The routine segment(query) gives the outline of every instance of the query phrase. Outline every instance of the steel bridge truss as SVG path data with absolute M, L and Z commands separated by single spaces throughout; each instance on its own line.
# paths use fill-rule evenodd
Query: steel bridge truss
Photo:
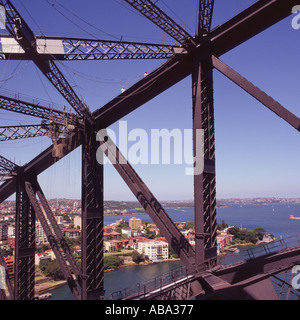
M 0 128 L 0 140 L 4 141 L 50 134 L 54 144 L 22 168 L 1 157 L 0 162 L 0 175 L 5 182 L 0 187 L 0 203 L 16 192 L 17 211 L 16 216 L 16 259 L 13 285 L 8 280 L 11 299 L 24 300 L 34 298 L 34 276 L 35 220 L 39 219 L 75 299 L 93 300 L 104 299 L 103 263 L 103 166 L 96 161 L 96 156 L 102 158 L 105 154 L 113 163 L 117 171 L 178 255 L 195 280 L 177 284 L 163 294 L 165 298 L 172 299 L 179 296 L 183 299 L 189 299 L 203 293 L 209 295 L 221 290 L 226 299 L 226 292 L 231 292 L 230 272 L 215 271 L 218 266 L 216 243 L 216 184 L 213 86 L 213 68 L 219 71 L 300 132 L 300 119 L 220 60 L 220 56 L 290 15 L 296 0 L 261 0 L 218 27 L 211 30 L 214 0 L 199 0 L 198 33 L 193 37 L 150 0 L 125 0 L 125 2 L 159 27 L 176 41 L 175 45 L 164 45 L 118 41 L 66 38 L 36 37 L 10 0 L 0 0 L 0 4 L 6 8 L 6 28 L 11 35 L 1 36 L 1 59 L 30 59 L 72 107 L 75 113 L 64 112 L 35 103 L 0 95 L 0 109 L 42 118 L 42 125 L 5 127 Z M 197 155 L 196 133 L 199 128 L 204 131 L 204 170 L 200 173 L 196 172 L 197 165 L 202 159 L 196 159 L 194 180 L 195 224 L 195 249 L 188 243 L 156 198 L 106 134 L 96 136 L 97 132 L 101 131 L 188 76 L 192 77 L 194 156 Z M 92 114 L 88 106 L 80 99 L 57 66 L 54 60 L 93 60 L 115 59 L 168 59 L 164 64 Z M 82 266 L 78 267 L 63 236 L 58 227 L 36 176 L 82 144 Z M 262 280 L 268 287 L 269 281 L 252 274 L 260 279 L 251 283 L 251 291 L 253 295 L 262 288 Z M 236 274 L 246 266 L 235 269 Z M 1 290 L 0 297 L 6 298 Z

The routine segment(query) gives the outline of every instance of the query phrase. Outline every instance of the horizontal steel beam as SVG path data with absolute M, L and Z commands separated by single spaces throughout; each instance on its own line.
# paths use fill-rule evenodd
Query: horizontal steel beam
M 117 121 L 150 100 L 185 78 L 191 74 L 193 57 L 196 54 L 201 54 L 202 48 L 200 44 L 197 49 L 182 57 L 175 57 L 171 59 L 162 66 L 153 72 L 145 79 L 143 79 L 128 89 L 121 95 L 111 101 L 94 113 L 96 118 L 101 128 L 106 127 Z M 298 0 L 261 0 L 235 17 L 212 31 L 210 35 L 212 52 L 216 57 L 226 53 L 269 27 L 290 15 L 292 6 Z
M 36 37 L 36 50 L 41 59 L 50 60 L 102 60 L 147 59 L 170 59 L 173 55 L 186 53 L 185 49 L 179 46 L 159 44 L 134 42 L 117 41 L 75 38 L 49 37 L 43 36 L 45 37 Z M 12 36 L 1 36 L 0 41 L 2 48 L 0 55 L 0 59 L 17 60 L 30 60 L 32 57 L 26 53 L 26 52 Z
M 99 129 L 106 127 L 117 121 L 178 82 L 190 75 L 192 71 L 193 52 L 181 57 L 174 57 L 149 75 L 128 89 L 121 95 L 117 97 L 104 106 L 93 113 L 97 120 L 97 125 Z M 297 0 L 261 0 L 232 19 L 211 31 L 211 42 L 213 49 L 213 53 L 217 56 L 224 54 L 274 24 L 291 14 L 291 9 Z M 24 170 L 38 175 L 57 161 L 52 156 L 52 152 L 53 146 L 51 146 L 25 166 Z M 0 203 L 15 192 L 15 180 L 10 180 L 0 186 Z M 77 139 L 72 139 L 72 147 L 65 150 L 65 155 L 69 153 L 80 145 L 81 141 Z
M 0 141 L 7 141 L 19 139 L 23 139 L 37 137 L 46 136 L 48 133 L 48 131 L 40 125 L 23 125 L 25 126 L 19 125 L 21 126 L 6 126 L 0 127 Z

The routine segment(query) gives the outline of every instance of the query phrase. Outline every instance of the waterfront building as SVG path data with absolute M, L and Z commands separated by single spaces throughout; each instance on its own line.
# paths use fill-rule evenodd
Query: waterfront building
M 224 242 L 224 238 L 221 238 L 217 236 L 217 254 L 219 254 L 224 251 L 224 246 L 225 248 Z
M 218 235 L 217 234 L 217 239 L 220 238 L 218 239 L 223 239 L 224 243 L 224 246 L 230 245 L 233 240 L 234 236 L 232 234 L 222 233 Z
M 138 242 L 138 252 L 142 254 L 144 254 L 144 256 L 148 256 L 150 261 L 156 262 L 160 261 L 167 260 L 169 256 L 169 246 L 167 242 L 161 241 L 146 241 L 142 242 Z
M 54 254 L 52 250 L 48 250 L 42 253 L 35 253 L 35 265 L 39 265 L 41 261 L 50 261 L 54 259 Z
M 121 218 L 120 220 L 116 220 L 114 226 L 117 227 L 121 224 L 127 223 L 125 222 L 127 221 Z M 120 210 L 115 210 L 115 212 L 117 212 Z M 120 214 L 121 212 L 122 211 L 119 212 Z
M 112 252 L 116 252 L 116 251 L 124 249 L 128 244 L 128 241 L 120 240 L 110 240 L 108 241 L 104 241 L 104 251 L 109 253 Z
M 134 217 L 130 219 L 129 220 L 129 227 L 132 229 L 137 229 L 142 226 L 142 220 L 140 219 L 138 219 Z
M 109 253 L 114 251 L 114 246 L 112 242 L 110 241 L 103 241 L 104 251 L 104 252 L 108 252 Z
M 217 253 L 219 254 L 223 252 L 225 247 L 231 244 L 234 238 L 234 236 L 230 234 L 224 233 L 222 232 L 221 234 L 217 235 Z

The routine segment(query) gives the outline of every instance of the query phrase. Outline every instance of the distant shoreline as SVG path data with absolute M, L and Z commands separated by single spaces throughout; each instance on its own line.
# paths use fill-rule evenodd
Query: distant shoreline
M 271 202 L 236 202 L 220 204 L 217 205 L 217 208 L 227 208 L 229 204 L 230 205 L 266 205 L 285 204 L 300 204 L 300 199 L 294 199 L 294 201 L 288 202 L 275 202 L 277 201 Z M 136 215 L 140 215 L 147 214 L 146 211 L 143 212 L 139 210 L 135 211 L 129 211 L 125 213 L 121 212 L 117 214 L 105 213 L 104 216 L 114 216 L 118 217 L 119 216 Z M 186 209 L 195 208 L 192 204 L 188 206 L 181 206 L 175 207 L 177 206 L 171 206 L 163 207 L 163 209 Z M 295 217 L 294 221 L 295 220 L 300 220 L 300 217 Z

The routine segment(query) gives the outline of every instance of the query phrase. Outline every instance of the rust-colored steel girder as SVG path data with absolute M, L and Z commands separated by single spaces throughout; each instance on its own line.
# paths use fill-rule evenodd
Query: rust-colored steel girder
M 102 250 L 95 247 L 101 245 L 101 239 L 95 237 L 101 235 L 103 220 L 103 192 L 101 183 L 96 186 L 95 181 L 90 176 L 91 171 L 96 169 L 95 158 L 92 162 L 90 157 L 95 155 L 96 142 L 89 149 L 86 138 L 120 119 L 181 80 L 192 74 L 194 89 L 194 114 L 197 118 L 194 124 L 194 129 L 201 127 L 204 131 L 205 148 L 207 152 L 204 163 L 204 172 L 199 179 L 195 178 L 195 200 L 197 225 L 196 230 L 197 254 L 195 266 L 200 266 L 210 257 L 215 257 L 215 253 L 210 249 L 215 249 L 216 222 L 215 207 L 214 136 L 214 128 L 212 96 L 212 68 L 215 67 L 247 91 L 257 98 L 257 93 L 264 104 L 286 120 L 286 114 L 281 107 L 276 106 L 260 93 L 239 77 L 214 58 L 225 53 L 289 15 L 293 6 L 297 2 L 290 0 L 263 0 L 259 1 L 232 19 L 208 33 L 210 26 L 213 1 L 204 1 L 200 2 L 208 11 L 199 25 L 199 35 L 195 39 L 178 27 L 176 23 L 166 15 L 151 1 L 125 0 L 184 46 L 188 51 L 182 55 L 175 55 L 169 61 L 100 109 L 92 115 L 89 110 L 78 97 L 54 62 L 42 59 L 35 47 L 35 36 L 9 1 L 0 1 L 0 4 L 9 7 L 8 29 L 15 37 L 19 44 L 32 59 L 54 86 L 66 99 L 75 110 L 80 118 L 86 122 L 85 136 L 80 135 L 74 135 L 69 138 L 69 148 L 64 148 L 62 157 L 83 143 L 83 166 L 84 172 L 82 181 L 92 188 L 83 190 L 84 208 L 83 213 L 85 230 L 84 241 L 90 238 L 89 243 L 83 241 L 83 248 L 86 253 L 87 263 L 83 269 L 90 270 L 90 284 L 96 281 L 96 286 L 87 287 L 87 281 L 84 285 L 82 297 L 87 298 L 89 294 L 99 299 L 102 295 Z M 129 165 L 126 169 L 128 179 L 124 178 L 127 184 L 131 185 L 130 178 L 134 177 L 132 191 L 145 206 L 153 217 L 157 216 L 155 210 L 161 211 L 156 200 L 151 208 L 153 197 L 149 190 L 142 185 L 135 187 L 140 179 Z M 24 173 L 36 175 L 45 170 L 54 163 L 52 146 L 46 150 L 23 168 Z M 5 199 L 16 190 L 18 179 L 14 178 L 0 186 L 0 201 Z M 179 254 L 186 264 L 193 264 L 194 257 L 185 254 L 186 246 L 179 246 Z M 166 236 L 172 229 L 172 221 L 164 221 Z M 119 173 L 124 176 L 124 167 L 116 166 Z M 94 202 L 96 195 L 100 202 L 89 207 L 89 204 Z M 33 199 L 27 183 L 27 195 Z M 298 119 L 294 118 L 290 121 L 294 124 Z M 203 42 L 202 34 L 207 34 Z M 174 238 L 168 237 L 171 244 Z M 203 255 L 204 251 L 210 255 Z M 201 90 L 205 94 L 200 95 Z M 142 197 L 139 190 L 142 190 Z M 90 245 L 91 250 L 87 249 Z
M 193 52 L 180 58 L 172 59 L 149 75 L 148 77 L 144 78 L 128 89 L 121 95 L 93 113 L 97 123 L 97 128 L 101 129 L 110 125 L 160 94 L 176 83 L 184 79 L 192 73 L 193 58 L 195 53 Z M 296 0 L 270 0 L 268 1 L 260 1 L 220 26 L 212 30 L 210 35 L 212 48 L 212 53 L 217 56 L 224 54 L 232 49 L 285 18 L 291 14 L 291 7 L 298 3 Z M 52 150 L 53 146 L 51 146 L 35 158 L 24 167 L 24 171 L 39 174 L 51 166 L 55 162 L 52 157 Z M 0 186 L 0 201 L 3 201 L 15 192 L 15 181 L 9 181 Z M 79 146 L 82 142 L 77 138 L 72 138 L 72 147 L 64 149 L 64 155 L 68 154 Z M 131 107 L 132 102 L 131 97 L 133 92 L 137 102 Z M 145 88 L 152 88 L 144 94 Z M 261 19 L 262 15 L 267 19 Z M 5 0 L 2 5 L 5 5 Z

